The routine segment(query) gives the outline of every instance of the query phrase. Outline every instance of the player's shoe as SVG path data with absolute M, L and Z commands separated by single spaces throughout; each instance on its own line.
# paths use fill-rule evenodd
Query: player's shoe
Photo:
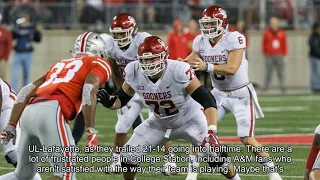
M 282 179 L 278 173 L 268 173 L 269 180 L 282 180 Z
M 172 175 L 176 175 L 178 173 L 176 172 L 170 172 L 171 167 L 172 169 L 176 169 L 177 166 L 176 163 L 174 163 L 166 162 L 163 166 L 164 171 L 163 172 L 164 175 L 168 176 Z
M 190 162 L 189 165 L 189 171 L 187 176 L 185 180 L 197 180 L 197 172 L 193 172 L 193 170 L 192 172 L 193 166 Z

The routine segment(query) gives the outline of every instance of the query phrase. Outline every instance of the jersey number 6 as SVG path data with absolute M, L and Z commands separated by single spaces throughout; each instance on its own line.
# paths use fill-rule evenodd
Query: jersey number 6
M 59 62 L 52 67 L 50 72 L 51 74 L 49 79 L 41 85 L 41 87 L 48 86 L 46 85 L 52 84 L 56 84 L 62 82 L 68 82 L 74 77 L 76 72 L 80 69 L 83 64 L 84 63 L 80 60 L 76 60 L 67 62 L 67 64 L 64 62 Z M 65 74 L 65 76 L 63 77 L 59 77 L 58 79 L 58 75 L 61 73 Z
M 164 108 L 165 112 L 165 114 L 169 116 L 172 115 L 179 113 L 179 111 L 171 100 L 166 100 L 160 101 L 160 103 L 157 102 L 159 101 L 149 101 L 147 100 L 145 101 L 147 105 L 154 105 L 154 113 L 158 114 L 159 115 L 160 115 L 159 108 L 159 106 L 168 106 L 168 105 L 171 107 Z

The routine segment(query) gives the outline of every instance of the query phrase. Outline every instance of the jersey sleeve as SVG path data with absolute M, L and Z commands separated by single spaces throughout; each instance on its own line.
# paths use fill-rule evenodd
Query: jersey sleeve
M 228 43 L 227 47 L 228 51 L 230 51 L 240 49 L 245 49 L 246 47 L 246 40 L 245 36 L 236 31 L 235 32 L 231 32 L 227 38 L 227 45 Z
M 93 58 L 91 62 L 90 61 L 91 65 L 90 73 L 93 73 L 97 75 L 100 79 L 100 86 L 107 82 L 111 76 L 111 67 L 108 61 L 102 58 L 98 57 L 94 59 Z
M 106 48 L 108 55 L 112 53 L 113 45 L 114 47 L 114 42 L 112 36 L 109 35 L 105 33 L 101 34 L 100 35 L 100 36 L 104 41 L 106 45 Z
M 126 82 L 130 85 L 132 85 L 132 81 L 134 80 L 135 76 L 135 71 L 136 73 L 139 67 L 138 61 L 134 61 L 132 62 L 131 62 L 128 64 L 126 66 L 123 73 L 124 73 L 124 78 Z
M 174 77 L 177 83 L 182 84 L 183 84 L 183 87 L 186 88 L 190 82 L 195 76 L 195 72 L 194 71 L 188 63 L 182 62 L 178 62 L 176 65 L 174 73 Z
M 202 36 L 200 35 L 199 35 L 194 39 L 192 48 L 193 50 L 194 51 L 198 53 L 199 53 L 200 47 L 200 41 Z

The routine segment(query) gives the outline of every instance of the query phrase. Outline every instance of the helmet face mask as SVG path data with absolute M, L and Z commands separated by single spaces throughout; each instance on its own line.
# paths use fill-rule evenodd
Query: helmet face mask
M 109 29 L 110 35 L 111 33 L 114 39 L 117 43 L 120 48 L 126 47 L 128 45 L 132 42 L 134 36 L 137 32 L 138 29 L 136 23 L 134 19 L 130 14 L 126 13 L 120 13 L 114 17 L 110 27 Z
M 166 52 L 163 52 L 159 54 L 145 53 L 141 56 L 138 56 L 139 61 L 142 72 L 147 76 L 150 77 L 154 76 L 160 73 L 165 67 L 165 63 L 164 63 L 166 59 Z
M 120 28 L 116 28 L 112 29 L 110 28 L 109 30 L 112 35 L 114 40 L 117 41 L 118 45 L 120 48 L 124 47 L 128 45 L 132 42 L 133 38 L 132 34 L 133 34 L 134 29 L 132 26 L 131 28 L 123 30 Z

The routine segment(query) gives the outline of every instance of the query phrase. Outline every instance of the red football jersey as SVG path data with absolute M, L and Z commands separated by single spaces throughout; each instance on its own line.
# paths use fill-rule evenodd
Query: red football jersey
M 46 80 L 38 89 L 36 93 L 38 97 L 42 97 L 48 99 L 53 99 L 58 100 L 63 114 L 65 119 L 70 120 L 74 119 L 81 107 L 82 99 L 82 89 L 86 78 L 89 73 L 93 73 L 97 75 L 100 79 L 100 86 L 104 84 L 108 80 L 111 75 L 111 67 L 108 61 L 98 56 L 84 56 L 80 57 L 75 57 L 70 59 L 62 60 L 51 66 L 47 73 L 45 74 Z

